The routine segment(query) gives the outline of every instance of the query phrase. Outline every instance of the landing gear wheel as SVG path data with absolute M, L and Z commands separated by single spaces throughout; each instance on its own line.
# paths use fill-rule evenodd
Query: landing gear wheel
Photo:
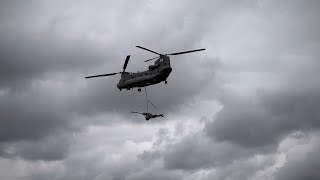
M 139 93 L 141 90 L 139 87 L 138 89 Z
M 165 84 L 167 84 L 167 81 L 165 81 Z

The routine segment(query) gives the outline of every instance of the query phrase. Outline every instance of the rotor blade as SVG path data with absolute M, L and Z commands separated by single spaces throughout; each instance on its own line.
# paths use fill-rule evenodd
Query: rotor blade
M 120 73 L 111 73 L 107 74 L 103 74 L 91 76 L 84 77 L 87 78 L 92 78 L 106 76 L 110 76 L 115 75 Z
M 130 59 L 130 55 L 128 55 L 125 60 L 124 67 L 123 65 L 123 70 L 124 72 L 126 68 L 129 60 Z
M 201 51 L 205 50 L 204 47 L 203 49 L 199 49 L 187 51 L 174 53 L 168 54 L 166 55 L 178 55 L 187 53 L 198 52 L 196 51 Z
M 146 62 L 159 58 L 160 56 L 153 58 L 143 61 Z
M 160 55 L 162 55 L 154 51 L 148 49 L 140 46 L 135 46 L 137 47 L 145 50 L 156 54 Z

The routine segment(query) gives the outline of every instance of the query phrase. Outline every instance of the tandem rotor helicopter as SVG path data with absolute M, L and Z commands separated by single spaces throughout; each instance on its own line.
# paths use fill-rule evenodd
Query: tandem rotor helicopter
M 204 49 L 199 49 L 186 51 L 167 54 L 162 54 L 140 46 L 135 46 L 138 48 L 160 55 L 156 57 L 144 61 L 147 62 L 152 60 L 156 60 L 155 61 L 154 65 L 150 65 L 146 71 L 139 72 L 135 73 L 125 71 L 130 58 L 130 55 L 127 56 L 124 63 L 123 70 L 122 72 L 103 74 L 84 77 L 87 78 L 93 78 L 106 76 L 110 76 L 118 74 L 121 74 L 121 78 L 118 83 L 117 86 L 121 92 L 122 88 L 123 89 L 129 90 L 134 88 L 138 88 L 138 91 L 141 91 L 141 87 L 144 87 L 159 83 L 163 81 L 167 84 L 167 79 L 170 74 L 172 70 L 171 66 L 170 65 L 170 60 L 169 56 L 172 55 L 178 55 L 206 50 L 203 48 Z

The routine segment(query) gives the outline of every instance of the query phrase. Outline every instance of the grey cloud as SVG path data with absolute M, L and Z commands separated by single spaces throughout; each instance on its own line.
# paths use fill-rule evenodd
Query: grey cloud
M 251 148 L 239 146 L 239 145 L 227 142 L 220 142 L 214 141 L 206 136 L 203 130 L 193 134 L 188 135 L 177 142 L 169 138 L 165 135 L 161 134 L 158 135 L 158 139 L 153 144 L 153 148 L 149 151 L 145 151 L 137 156 L 137 157 L 147 163 L 154 163 L 160 160 L 163 160 L 164 168 L 168 170 L 183 170 L 186 172 L 196 172 L 200 170 L 208 170 L 214 168 L 222 168 L 226 167 L 235 162 L 245 160 L 256 155 L 268 154 L 274 149 L 266 148 Z
M 268 59 L 264 60 L 268 67 L 267 70 L 269 78 L 265 79 L 261 78 L 259 82 L 254 81 L 254 76 L 264 76 L 265 67 L 263 63 L 259 65 L 254 66 L 241 62 L 241 70 L 233 69 L 232 73 L 236 80 L 231 83 L 241 85 L 236 82 L 246 79 L 252 82 L 247 83 L 245 89 L 250 88 L 255 89 L 248 94 L 236 88 L 226 88 L 222 87 L 217 97 L 223 105 L 223 109 L 214 116 L 213 121 L 208 123 L 206 127 L 207 135 L 213 139 L 222 142 L 226 141 L 240 145 L 248 148 L 262 148 L 266 150 L 271 150 L 277 147 L 278 143 L 291 132 L 300 131 L 308 132 L 319 129 L 319 121 L 320 115 L 318 111 L 320 104 L 319 93 L 320 85 L 317 76 L 320 63 L 317 61 L 319 54 L 317 49 L 319 40 L 317 30 L 320 26 L 317 20 L 320 13 L 314 9 L 320 5 L 315 1 L 308 1 L 308 3 L 298 1 L 277 3 L 273 2 L 262 2 L 252 1 L 256 6 L 250 10 L 262 12 L 261 17 L 268 18 L 273 15 L 279 18 L 274 21 L 270 21 L 270 24 L 263 29 L 260 35 L 271 38 L 265 39 L 264 43 L 258 43 L 262 46 L 256 50 L 261 51 L 254 61 L 258 62 L 266 56 Z M 243 72 L 247 73 L 250 75 L 237 79 Z M 244 70 L 249 66 L 253 69 Z M 221 68 L 221 72 L 226 69 Z
M 215 139 L 219 141 L 228 141 L 242 145 L 245 147 L 249 147 L 266 146 L 271 145 L 277 142 L 277 138 L 274 137 L 279 135 L 280 132 L 276 130 L 277 126 L 273 127 L 270 117 L 259 106 L 244 100 L 237 102 L 236 97 L 233 102 L 229 104 L 225 104 L 222 110 L 215 116 L 214 121 L 209 123 L 206 127 L 206 131 L 208 135 Z M 277 119 L 272 121 L 277 121 Z
M 256 163 L 246 160 L 257 154 L 273 153 L 279 142 L 292 131 L 311 131 L 319 129 L 319 92 L 317 78 L 319 65 L 316 60 L 319 55 L 317 51 L 318 33 L 318 2 L 314 1 L 213 1 L 207 2 L 189 1 L 161 2 L 151 1 L 127 2 L 79 1 L 53 2 L 36 0 L 31 2 L 2 1 L 0 7 L 0 100 L 1 125 L 0 130 L 0 156 L 12 159 L 19 157 L 26 164 L 43 160 L 43 170 L 28 172 L 27 179 L 144 179 L 184 179 L 193 173 L 203 170 L 222 172 L 208 177 L 224 179 L 239 177 L 245 179 L 263 167 Z M 149 88 L 149 97 L 158 108 L 155 112 L 174 113 L 174 109 L 191 101 L 211 100 L 212 97 L 218 98 L 224 106 L 212 122 L 206 124 L 205 134 L 191 135 L 174 144 L 164 131 L 154 145 L 153 150 L 134 157 L 113 162 L 108 154 L 95 152 L 115 145 L 111 143 L 88 150 L 86 142 L 78 150 L 72 145 L 72 153 L 68 153 L 69 143 L 59 142 L 53 137 L 62 132 L 61 140 L 88 126 L 111 125 L 103 122 L 124 123 L 137 121 L 145 124 L 144 118 L 138 119 L 130 114 L 130 110 L 144 110 L 144 94 L 133 91 L 119 92 L 115 86 L 119 77 L 85 80 L 83 76 L 99 73 L 106 73 L 121 70 L 124 57 L 128 54 L 133 55 L 127 69 L 134 72 L 148 67 L 141 61 L 154 55 L 134 48 L 135 45 L 141 45 L 162 53 L 180 51 L 201 47 L 206 43 L 211 49 L 201 53 L 172 57 L 173 72 L 169 78 L 169 85 L 159 84 Z M 272 69 L 261 84 L 267 84 L 271 81 L 285 84 L 284 88 L 280 88 L 273 92 L 264 92 L 256 97 L 252 94 L 249 99 L 232 91 L 228 94 L 222 86 L 237 87 L 252 79 L 242 76 L 238 71 L 255 71 L 259 80 L 260 70 Z M 231 73 L 239 79 L 222 84 L 215 83 L 217 75 L 228 78 L 222 67 L 228 66 L 228 57 L 237 68 Z M 318 165 L 316 160 L 311 163 L 297 165 L 287 164 L 282 170 L 289 172 L 301 168 L 304 173 L 309 171 L 302 167 Z M 161 121 L 154 121 L 145 125 L 151 127 L 164 125 L 173 119 L 167 116 Z M 259 54 L 255 64 L 247 64 L 244 60 L 253 53 Z M 47 165 L 51 163 L 45 160 L 58 160 L 62 165 L 60 171 Z M 248 21 L 253 20 L 258 29 L 250 25 L 243 29 L 241 20 Z M 257 38 L 258 44 L 246 44 L 250 37 Z M 202 94 L 204 89 L 210 90 L 210 100 Z M 228 54 L 227 58 L 213 55 L 222 51 L 223 55 Z M 255 89 L 257 85 L 248 83 L 248 89 Z M 131 130 L 139 133 L 139 123 Z M 233 47 L 234 43 L 239 43 L 242 48 Z M 109 114 L 121 114 L 119 119 Z M 49 84 L 48 88 L 43 88 L 43 83 Z M 16 148 L 10 154 L 10 147 Z M 279 173 L 280 179 L 286 175 Z M 166 147 L 166 153 L 160 147 Z M 239 35 L 244 39 L 236 39 Z M 99 116 L 102 120 L 97 123 Z M 317 85 L 312 86 L 311 81 Z
M 37 90 L 31 91 L 27 90 L 22 94 L 18 94 L 7 96 L 1 97 L 0 112 L 1 113 L 0 142 L 13 141 L 25 140 L 32 139 L 40 139 L 48 134 L 70 127 L 68 119 L 70 118 L 66 111 L 65 107 L 58 99 L 54 99 L 54 97 L 47 93 L 40 92 Z
M 202 133 L 199 133 L 194 135 L 190 135 L 184 138 L 179 142 L 175 144 L 169 145 L 164 153 L 164 162 L 165 168 L 170 169 L 180 169 L 190 171 L 205 169 L 209 169 L 217 167 L 221 168 L 229 165 L 236 161 L 242 160 L 255 155 L 263 153 L 263 150 L 261 153 L 260 149 L 254 149 L 244 148 L 235 144 L 230 143 L 226 142 L 221 143 L 213 141 L 208 138 Z
M 1 156 L 7 158 L 15 158 L 19 157 L 23 159 L 34 161 L 36 160 L 40 160 L 51 161 L 60 160 L 66 157 L 68 153 L 69 147 L 71 143 L 70 139 L 62 136 L 66 136 L 64 135 L 58 135 L 54 134 L 49 137 L 44 138 L 40 140 L 28 141 L 23 141 L 8 143 L 3 143 L 1 148 L 2 152 L 0 152 Z
M 157 133 L 156 135 L 156 139 L 152 144 L 152 150 L 150 151 L 144 151 L 140 154 L 137 157 L 145 162 L 149 163 L 153 163 L 153 162 L 158 160 L 162 158 L 163 156 L 163 152 L 159 149 L 162 147 L 172 143 L 173 139 L 170 136 L 170 131 L 166 128 L 160 128 Z
M 107 79 L 85 80 L 84 76 L 89 74 L 102 73 L 121 69 L 123 59 L 128 51 L 123 50 L 125 40 L 148 43 L 147 37 L 142 37 L 138 30 L 133 28 L 132 33 L 114 34 L 115 41 L 119 41 L 113 48 L 106 46 L 100 46 L 92 42 L 84 36 L 77 36 L 73 38 L 64 38 L 62 31 L 68 33 L 70 26 L 68 18 L 60 8 L 56 11 L 63 13 L 57 15 L 52 11 L 44 12 L 48 4 L 45 5 L 36 1 L 28 5 L 10 1 L 6 1 L 0 7 L 7 10 L 0 12 L 6 14 L 1 19 L 0 36 L 2 40 L 0 44 L 0 90 L 5 94 L 0 96 L 1 130 L 0 142 L 9 142 L 35 140 L 39 140 L 57 132 L 71 131 L 70 133 L 76 131 L 75 127 L 81 122 L 75 120 L 76 117 L 86 117 L 90 119 L 105 113 L 116 110 L 125 115 L 126 120 L 135 121 L 129 112 L 139 106 L 145 111 L 144 94 L 135 92 L 118 92 L 115 86 L 118 76 Z M 164 94 L 165 87 L 159 88 L 160 85 L 149 91 L 151 98 L 161 111 L 167 111 L 172 106 L 181 104 L 186 101 L 185 97 L 191 97 L 198 92 L 198 86 L 202 86 L 207 79 L 197 78 L 198 72 L 194 71 L 190 63 L 180 63 L 176 68 L 175 74 L 185 74 L 182 69 L 193 70 L 185 76 L 173 77 L 167 90 Z M 179 46 L 175 47 L 178 51 L 194 47 L 194 44 L 200 41 L 202 36 L 198 34 L 192 37 L 190 35 L 203 28 L 194 28 L 189 30 L 181 26 L 181 37 L 175 39 Z M 60 91 L 53 83 L 62 83 L 65 89 L 77 88 L 74 81 L 79 81 L 83 79 L 84 86 L 79 87 L 77 91 Z M 89 23 L 88 31 L 103 30 L 109 30 L 109 25 L 95 27 L 95 23 Z M 216 65 L 211 63 L 212 69 L 203 64 L 206 73 L 210 74 Z M 129 64 L 130 68 L 135 69 L 137 64 L 133 58 Z M 41 84 L 49 82 L 51 89 L 42 87 Z M 191 86 L 186 82 L 191 81 L 200 83 L 195 86 Z M 173 26 L 176 21 L 183 22 L 180 17 L 171 22 Z M 124 13 L 119 19 L 126 19 L 128 14 Z M 170 45 L 171 40 L 167 39 L 162 43 Z M 177 87 L 184 87 L 184 94 Z M 125 24 L 120 24 L 114 28 L 121 28 Z M 122 49 L 120 54 L 118 48 L 121 43 Z M 150 47 L 158 50 L 159 45 Z M 51 5 L 53 9 L 60 4 Z M 182 38 L 188 34 L 189 39 Z M 40 13 L 43 13 L 43 17 L 39 18 Z M 136 37 L 143 38 L 138 41 Z M 172 26 L 169 30 L 176 29 Z M 67 9 L 68 5 L 62 5 Z M 153 35 L 156 32 L 148 32 Z M 173 47 L 165 50 L 170 51 Z M 170 98 L 170 102 L 165 101 Z M 190 56 L 196 58 L 199 56 Z
M 259 160 L 253 156 L 251 156 L 245 159 L 242 159 L 231 164 L 225 167 L 218 167 L 212 171 L 205 177 L 202 179 L 209 180 L 239 180 L 256 179 L 255 175 L 256 175 L 262 170 L 271 166 L 275 163 L 275 158 L 271 155 L 264 157 L 264 159 L 263 160 Z M 265 178 L 264 176 L 262 179 Z
M 296 84 L 278 90 L 275 92 L 267 92 L 257 95 L 257 98 L 251 99 L 236 98 L 234 97 L 226 101 L 222 110 L 214 117 L 214 121 L 207 124 L 206 131 L 209 136 L 219 141 L 227 141 L 247 147 L 276 146 L 281 139 L 290 133 L 299 130 L 306 131 L 319 129 L 319 121 L 320 115 L 318 110 L 320 107 L 320 99 L 319 88 L 314 89 L 309 86 L 300 87 Z
M 202 137 L 193 136 L 189 135 L 191 136 L 184 139 L 180 142 L 176 144 L 174 144 L 172 148 L 167 148 L 168 151 L 164 157 L 164 164 L 166 168 L 171 169 L 180 169 L 189 170 L 205 168 L 212 166 L 219 162 L 215 162 L 215 156 L 211 152 L 214 150 L 214 146 L 210 146 L 210 142 L 206 140 L 202 139 Z
M 64 77 L 67 76 L 77 76 L 73 79 L 81 79 L 84 75 L 117 71 L 121 70 L 123 56 L 114 55 L 114 53 L 119 51 L 117 47 L 126 46 L 124 40 L 124 36 L 115 33 L 118 42 L 112 48 L 104 47 L 104 52 L 96 44 L 92 44 L 83 37 L 72 39 L 63 39 L 55 29 L 61 26 L 60 23 L 66 26 L 67 32 L 69 26 L 63 22 L 55 23 L 55 16 L 50 16 L 48 12 L 45 19 L 50 22 L 44 29 L 40 29 L 40 33 L 17 32 L 9 25 L 9 30 L 1 33 L 4 38 L 1 47 L 1 53 L 2 57 L 0 85 L 3 88 L 7 87 L 21 90 L 35 80 L 41 80 L 50 79 L 54 76 Z M 165 111 L 169 110 L 173 106 L 183 104 L 187 99 L 184 97 L 192 97 L 199 92 L 199 87 L 205 86 L 208 80 L 217 67 L 217 63 L 209 64 L 203 63 L 201 71 L 197 71 L 193 68 L 198 56 L 192 55 L 183 57 L 173 58 L 177 63 L 173 74 L 169 81 L 170 85 L 166 86 L 166 91 L 171 93 L 163 93 L 165 88 L 158 86 L 149 90 L 154 103 Z M 138 95 L 133 95 L 126 92 L 122 94 L 115 92 L 116 88 L 114 85 L 119 77 L 114 77 L 110 78 L 102 78 L 94 80 L 84 80 L 87 85 L 83 88 L 79 89 L 78 93 L 72 95 L 72 99 L 68 100 L 72 105 L 73 111 L 83 115 L 98 113 L 114 109 L 131 109 L 136 106 L 144 106 L 143 99 Z M 186 29 L 183 15 L 165 23 L 169 23 L 173 26 L 165 33 L 175 33 L 175 28 L 180 27 L 180 36 L 173 41 L 179 44 L 172 44 L 170 39 L 166 39 L 161 43 L 147 43 L 143 41 L 148 39 L 145 37 L 140 37 L 144 43 L 149 48 L 153 48 L 159 52 L 165 48 L 160 44 L 169 44 L 173 45 L 164 51 L 169 52 L 173 50 L 180 51 L 194 48 L 194 44 L 198 43 L 203 36 L 200 32 L 204 32 L 203 23 L 201 26 L 193 25 Z M 129 68 L 138 69 L 134 57 L 129 64 Z M 112 61 L 117 63 L 110 64 L 104 69 L 93 69 Z M 89 32 L 94 31 L 96 27 L 94 23 L 89 23 Z M 139 35 L 142 34 L 133 27 L 131 34 Z M 28 17 L 30 20 L 38 14 L 32 11 Z M 138 42 L 142 42 L 137 37 L 129 37 L 131 43 L 133 38 Z M 43 6 L 35 4 L 27 8 L 38 8 Z M 125 19 L 128 14 L 123 13 L 120 19 Z M 108 24 L 102 27 L 106 30 L 111 28 Z M 121 28 L 124 24 L 121 23 L 114 28 Z M 194 13 L 187 16 L 198 18 Z M 213 61 L 218 61 L 208 58 L 204 62 Z M 137 12 L 133 12 L 133 18 L 136 18 Z M 188 82 L 197 83 L 191 87 Z M 205 75 L 206 78 L 200 78 L 198 75 Z M 170 13 L 177 14 L 171 8 Z M 164 21 L 156 23 L 157 27 Z M 193 3 L 187 3 L 191 8 Z M 133 19 L 127 23 L 131 23 L 136 20 Z M 149 54 L 140 51 L 140 54 Z M 184 13 L 184 11 L 179 11 L 177 13 Z M 66 82 L 73 86 L 72 82 Z M 182 87 L 183 91 L 177 89 Z M 36 20 L 35 23 L 42 23 Z M 38 31 L 35 28 L 30 30 Z M 147 13 L 143 11 L 139 13 Z M 145 65 L 142 69 L 146 69 Z M 200 34 L 193 34 L 196 32 Z
M 285 180 L 290 179 L 295 180 L 306 179 L 315 180 L 320 178 L 319 169 L 320 171 L 320 160 L 319 156 L 320 150 L 320 144 L 318 139 L 317 137 L 319 136 L 316 136 L 315 141 L 312 141 L 305 145 L 303 145 L 305 148 L 291 152 L 289 152 L 286 159 L 286 163 L 275 173 L 275 180 L 279 180 L 280 179 Z
M 183 179 L 184 175 L 182 172 L 174 171 L 169 171 L 163 170 L 161 167 L 157 169 L 155 168 L 151 168 L 146 170 L 132 175 L 128 177 L 128 180 L 146 180 L 151 179 L 160 180 L 164 179 L 173 180 L 178 180 Z
M 9 32 L 0 34 L 4 38 L 0 43 L 0 54 L 1 58 L 0 71 L 0 88 L 6 88 L 19 87 L 20 92 L 25 86 L 29 86 L 34 80 L 49 79 L 57 73 L 68 72 L 80 70 L 84 71 L 85 70 L 93 65 L 102 64 L 102 62 L 113 58 L 106 58 L 101 51 L 97 50 L 90 42 L 86 41 L 78 40 L 66 42 L 55 35 L 47 33 L 39 34 L 35 37 L 29 37 L 26 35 L 22 35 L 27 37 L 21 37 L 15 38 L 13 34 L 9 34 L 9 37 L 6 37 Z

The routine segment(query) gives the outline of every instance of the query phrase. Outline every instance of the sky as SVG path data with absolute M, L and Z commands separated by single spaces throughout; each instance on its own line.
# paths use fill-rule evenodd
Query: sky
M 282 1 L 270 0 L 181 0 L 171 1 L 139 0 L 135 1 L 69 0 L 62 1 L 34 0 L 23 1 L 13 0 L 0 0 L 0 179 L 13 180 L 135 180 L 139 179 L 198 180 L 280 180 L 320 179 L 320 60 L 320 0 L 286 0 Z M 155 113 L 163 113 L 164 117 L 145 121 L 144 117 L 129 111 L 145 111 L 146 107 L 143 90 L 119 91 L 116 86 L 120 76 L 90 79 L 85 80 L 85 76 L 121 71 L 126 55 L 132 55 L 126 71 L 134 72 L 146 70 L 152 62 L 145 63 L 144 60 L 154 57 L 152 53 L 136 48 L 137 44 L 164 54 L 203 48 L 207 50 L 171 57 L 172 71 L 168 79 L 168 84 L 161 83 L 148 87 L 148 97 L 158 108 L 149 110 Z

